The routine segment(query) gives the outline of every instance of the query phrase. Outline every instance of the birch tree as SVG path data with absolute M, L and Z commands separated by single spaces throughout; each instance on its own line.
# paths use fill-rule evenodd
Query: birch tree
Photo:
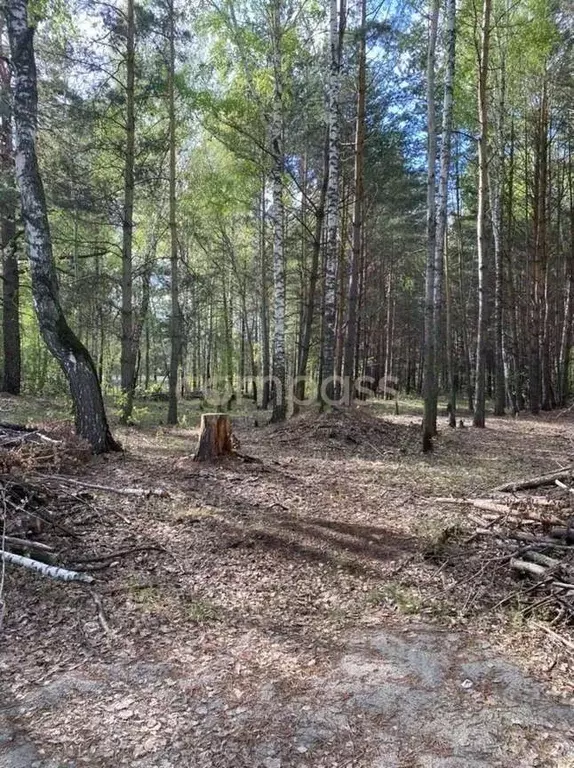
M 329 35 L 330 59 L 328 89 L 329 160 L 327 193 L 326 198 L 326 239 L 324 293 L 322 366 L 322 377 L 325 384 L 321 388 L 320 396 L 323 402 L 330 402 L 336 397 L 335 374 L 337 262 L 338 258 L 340 137 L 340 121 L 339 108 L 341 85 L 341 55 L 346 13 L 346 0 L 330 0 Z
M 112 437 L 108 424 L 96 370 L 88 351 L 69 327 L 60 304 L 59 288 L 54 258 L 44 190 L 36 153 L 38 98 L 36 66 L 33 43 L 34 26 L 30 25 L 27 0 L 11 0 L 4 8 L 9 37 L 13 75 L 13 109 L 15 129 L 15 167 L 27 243 L 35 307 L 41 334 L 48 348 L 57 361 L 68 380 L 74 406 L 77 433 L 89 442 L 94 452 L 100 453 L 120 448 Z

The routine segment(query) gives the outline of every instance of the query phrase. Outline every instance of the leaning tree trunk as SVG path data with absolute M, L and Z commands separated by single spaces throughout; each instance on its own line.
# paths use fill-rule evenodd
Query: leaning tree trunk
M 58 281 L 52 247 L 45 196 L 36 154 L 37 108 L 37 79 L 33 43 L 34 28 L 28 24 L 28 0 L 11 0 L 4 8 L 9 34 L 14 80 L 15 165 L 28 248 L 35 308 L 42 337 L 67 377 L 74 406 L 77 433 L 90 443 L 95 453 L 119 449 L 109 430 L 96 369 L 87 350 L 70 329 L 60 305 Z
M 0 172 L 2 179 L 3 194 L 0 203 L 0 233 L 3 262 L 3 318 L 2 325 L 3 337 L 4 367 L 2 387 L 3 391 L 15 395 L 20 394 L 21 384 L 21 348 L 19 314 L 19 282 L 18 255 L 16 243 L 16 193 L 14 189 L 14 166 L 12 132 L 12 114 L 10 102 L 10 69 L 6 61 L 0 58 Z M 2 40 L 0 40 L 0 55 L 4 54 Z

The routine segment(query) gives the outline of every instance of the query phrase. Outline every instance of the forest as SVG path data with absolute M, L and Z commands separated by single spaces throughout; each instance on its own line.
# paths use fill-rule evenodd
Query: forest
M 0 0 L 0 250 L 0 768 L 337 768 L 574 767 L 574 189 L 574 9 L 565 0 Z

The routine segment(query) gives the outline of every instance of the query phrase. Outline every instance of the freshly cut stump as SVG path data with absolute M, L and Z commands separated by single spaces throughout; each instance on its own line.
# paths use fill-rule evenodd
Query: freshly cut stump
M 214 460 L 220 457 L 233 454 L 233 450 L 231 436 L 232 431 L 230 419 L 227 415 L 219 413 L 211 413 L 207 414 L 202 414 L 199 441 L 197 450 L 193 460 L 198 461 L 209 461 Z

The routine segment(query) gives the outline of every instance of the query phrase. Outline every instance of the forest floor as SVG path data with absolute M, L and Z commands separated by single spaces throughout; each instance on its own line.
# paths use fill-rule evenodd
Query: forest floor
M 491 419 L 486 430 L 441 428 L 433 454 L 420 454 L 418 415 L 380 417 L 382 406 L 370 403 L 348 413 L 302 415 L 284 425 L 254 427 L 254 415 L 244 414 L 233 419 L 242 453 L 260 459 L 256 464 L 233 459 L 214 466 L 192 462 L 198 429 L 145 426 L 116 430 L 127 451 L 99 458 L 74 469 L 76 479 L 117 488 L 165 489 L 170 495 L 142 497 L 98 491 L 66 521 L 66 531 L 46 531 L 45 540 L 60 551 L 63 563 L 83 563 L 95 576 L 94 586 L 60 583 L 8 566 L 4 591 L 6 607 L 0 643 L 0 768 L 320 768 L 467 768 L 493 766 L 574 767 L 574 632 L 565 625 L 548 625 L 548 616 L 524 603 L 517 576 L 475 547 L 468 506 L 437 502 L 437 497 L 482 496 L 501 482 L 544 473 L 574 462 L 574 415 Z M 23 421 L 27 406 L 3 397 L 0 421 Z

